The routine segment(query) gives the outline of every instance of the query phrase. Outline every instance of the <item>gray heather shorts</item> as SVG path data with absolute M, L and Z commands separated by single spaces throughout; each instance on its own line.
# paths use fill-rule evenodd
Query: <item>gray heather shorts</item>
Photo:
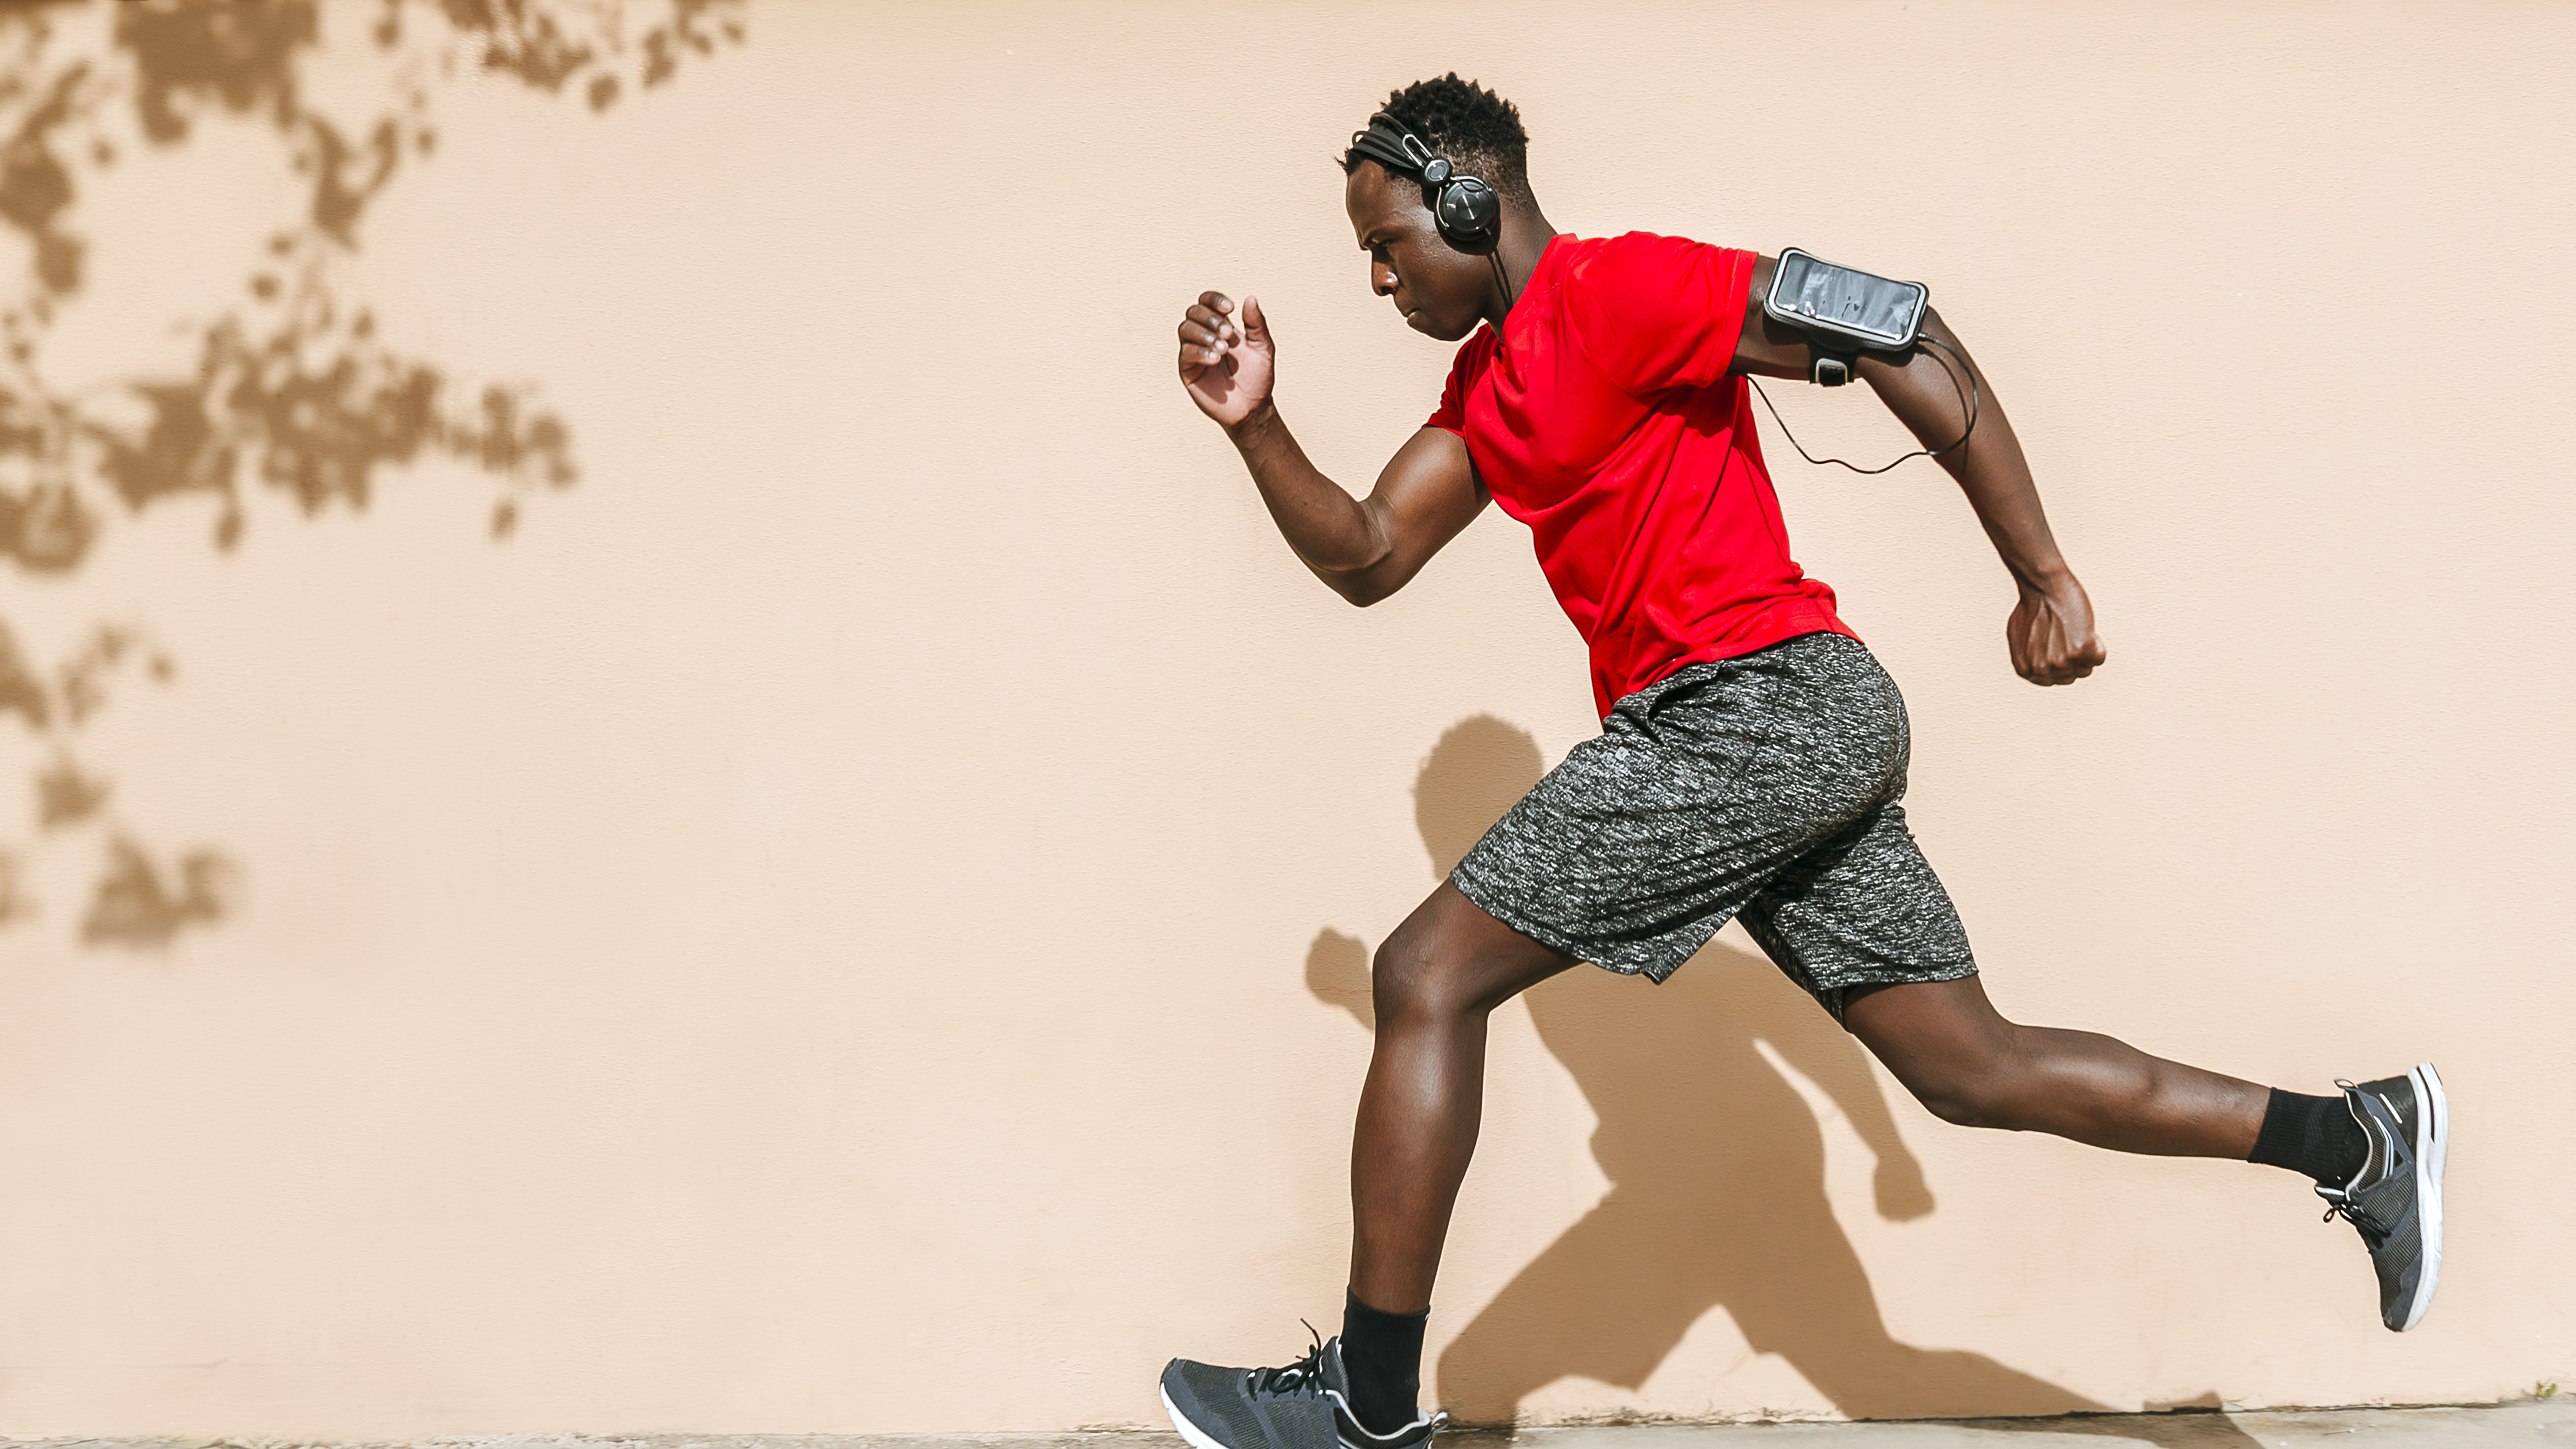
M 1493 826 L 1449 876 L 1459 892 L 1502 922 L 1549 947 L 1609 969 L 1663 981 L 1735 916 L 1782 970 L 1840 1019 L 1846 990 L 1866 984 L 1943 981 L 1973 976 L 1976 967 L 1954 907 L 1903 823 L 1909 732 L 1899 691 L 1864 645 L 1845 636 L 1818 632 L 1746 655 L 1692 665 L 1617 701 L 1600 737 L 1584 741 Z

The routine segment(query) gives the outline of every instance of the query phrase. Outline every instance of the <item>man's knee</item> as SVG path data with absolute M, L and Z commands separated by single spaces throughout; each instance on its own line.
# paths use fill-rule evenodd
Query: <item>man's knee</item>
M 1372 965 L 1372 997 L 1379 1024 L 1455 1013 L 1455 991 L 1447 987 L 1441 967 L 1431 934 L 1409 923 L 1383 942 L 1374 955 Z
M 1914 1086 L 1913 1092 L 1919 1102 L 1936 1117 L 1952 1125 L 2007 1130 L 2018 1128 L 2021 1115 L 2017 1097 L 1986 1078 L 1964 1074 Z
M 1883 988 L 1847 999 L 1846 1023 L 1928 1111 L 1954 1125 L 2014 1130 L 2026 1126 L 2032 1084 L 2025 1048 L 2026 1029 L 1996 1014 L 1973 977 L 1963 981 Z
M 1500 1002 L 1483 999 L 1489 995 L 1472 955 L 1438 931 L 1410 921 L 1380 946 L 1373 959 L 1372 984 L 1373 1004 L 1380 1027 L 1407 1021 L 1453 1019 L 1488 1011 Z
M 1455 1021 L 1481 1017 L 1523 990 L 1575 963 L 1566 957 L 1508 927 L 1444 883 L 1374 953 L 1372 979 L 1373 1006 L 1380 1029 L 1410 1020 Z
M 2031 1093 L 2034 1083 L 2021 1058 L 2007 1041 L 1978 1041 L 1972 1049 L 1946 1053 L 1912 1064 L 1901 1078 L 1918 1101 L 1937 1118 L 1954 1125 L 2003 1130 L 2025 1130 L 2032 1112 Z

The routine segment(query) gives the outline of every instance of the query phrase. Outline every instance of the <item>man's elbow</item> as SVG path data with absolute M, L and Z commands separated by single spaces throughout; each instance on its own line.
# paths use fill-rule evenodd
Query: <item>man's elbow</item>
M 1365 608 L 1390 596 L 1404 586 L 1410 573 L 1397 567 L 1391 548 L 1382 548 L 1376 558 L 1356 567 L 1328 570 L 1319 567 L 1316 571 L 1325 583 L 1355 607 Z
M 1337 593 L 1354 607 L 1366 608 L 1392 595 L 1400 585 L 1390 583 L 1362 574 L 1327 580 Z

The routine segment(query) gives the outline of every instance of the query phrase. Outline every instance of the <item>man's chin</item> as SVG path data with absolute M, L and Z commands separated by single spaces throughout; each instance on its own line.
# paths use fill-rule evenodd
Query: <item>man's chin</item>
M 1409 327 L 1434 339 L 1445 342 L 1455 342 L 1464 338 L 1474 328 L 1472 319 L 1466 326 L 1445 325 L 1429 316 L 1426 312 L 1418 310 L 1405 315 L 1404 320 Z

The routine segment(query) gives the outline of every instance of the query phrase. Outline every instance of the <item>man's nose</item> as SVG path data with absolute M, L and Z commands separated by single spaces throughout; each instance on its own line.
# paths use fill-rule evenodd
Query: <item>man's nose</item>
M 1373 266 L 1371 270 L 1371 279 L 1373 290 L 1378 296 L 1389 296 L 1395 290 L 1398 280 L 1391 268 L 1382 266 Z

